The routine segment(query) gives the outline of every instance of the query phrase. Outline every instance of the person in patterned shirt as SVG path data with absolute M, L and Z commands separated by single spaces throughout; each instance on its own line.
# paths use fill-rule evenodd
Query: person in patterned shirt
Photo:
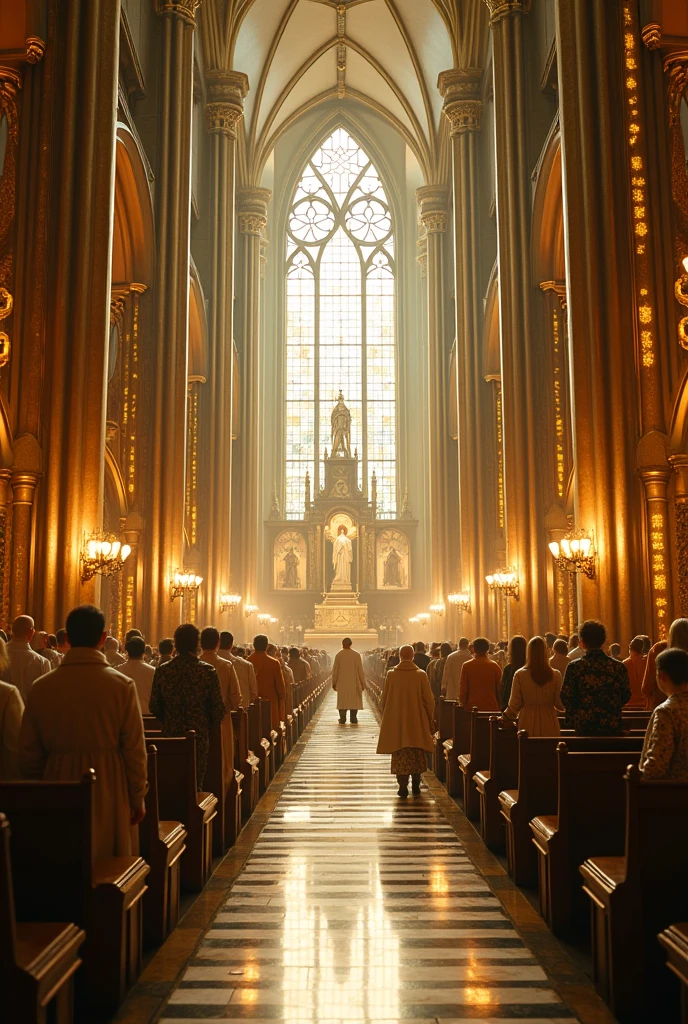
M 225 717 L 226 709 L 217 672 L 213 666 L 200 660 L 198 656 L 200 633 L 195 625 L 188 623 L 179 626 L 175 632 L 174 641 L 177 656 L 155 670 L 149 704 L 149 711 L 162 723 L 162 736 L 183 736 L 187 730 L 196 730 L 196 755 L 197 789 L 202 792 L 207 763 L 212 730 Z
M 657 680 L 659 689 L 666 697 L 665 701 L 655 708 L 650 719 L 640 760 L 640 770 L 644 779 L 664 779 L 688 783 L 688 653 L 681 648 L 669 648 L 660 653 L 656 658 Z
M 578 735 L 617 735 L 623 732 L 622 709 L 632 695 L 627 668 L 624 664 L 606 655 L 602 649 L 606 639 L 606 631 L 603 623 L 593 620 L 587 620 L 579 631 L 579 643 L 584 651 L 584 656 L 568 664 L 561 692 L 561 700 L 566 712 L 566 725 L 573 728 Z

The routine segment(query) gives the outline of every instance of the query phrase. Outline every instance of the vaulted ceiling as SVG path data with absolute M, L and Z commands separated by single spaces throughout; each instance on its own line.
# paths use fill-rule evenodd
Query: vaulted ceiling
M 206 0 L 203 16 L 207 67 L 230 67 L 248 74 L 250 89 L 245 101 L 246 171 L 251 178 L 257 176 L 280 134 L 304 112 L 333 97 L 358 101 L 378 111 L 393 123 L 415 153 L 428 180 L 432 180 L 439 165 L 441 101 L 436 85 L 439 72 L 455 66 L 479 66 L 484 53 L 487 20 L 483 0 L 264 0 Z

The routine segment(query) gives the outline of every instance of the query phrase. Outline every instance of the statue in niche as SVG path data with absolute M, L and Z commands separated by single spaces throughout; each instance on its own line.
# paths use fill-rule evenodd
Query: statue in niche
M 338 397 L 338 402 L 331 414 L 331 440 L 332 448 L 330 457 L 334 457 L 340 454 L 345 457 L 350 457 L 351 414 L 344 402 L 344 396 L 340 389 Z
M 351 589 L 351 570 L 353 558 L 353 548 L 352 543 L 348 536 L 347 526 L 340 524 L 338 533 L 333 543 L 333 550 L 332 563 L 335 574 L 333 580 L 333 587 Z
M 401 587 L 402 585 L 400 568 L 401 570 L 402 558 L 393 546 L 389 552 L 384 562 L 383 579 L 383 586 L 396 587 Z
M 284 571 L 282 575 L 282 586 L 286 589 L 299 589 L 300 587 L 298 568 L 300 564 L 300 560 L 296 554 L 293 545 L 283 559 L 284 567 Z

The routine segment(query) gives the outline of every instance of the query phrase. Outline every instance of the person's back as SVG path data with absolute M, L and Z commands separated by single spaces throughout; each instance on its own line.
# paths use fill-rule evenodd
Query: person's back
M 642 692 L 642 688 L 645 672 L 647 659 L 643 652 L 643 646 L 644 642 L 642 637 L 636 636 L 629 646 L 629 657 L 623 661 L 628 673 L 631 690 L 631 696 L 627 705 L 628 708 L 642 709 L 645 705 L 645 698 Z
M 560 673 L 562 680 L 569 663 L 568 655 L 567 644 L 563 639 L 556 639 L 553 646 L 553 653 L 549 660 L 550 667 Z
M 501 670 L 498 664 L 488 658 L 489 644 L 485 638 L 479 638 L 474 641 L 474 649 L 475 655 L 473 659 L 465 662 L 462 668 L 459 689 L 459 704 L 470 709 L 477 707 L 479 711 L 500 711 L 499 686 L 502 674 Z
M 335 657 L 332 669 L 332 686 L 337 694 L 337 706 L 340 724 L 346 723 L 346 714 L 349 710 L 351 724 L 357 724 L 357 712 L 363 708 L 362 692 L 366 689 L 365 678 L 362 661 L 360 654 L 353 649 L 351 639 L 347 637 L 342 640 L 342 648 Z
M 441 690 L 447 700 L 458 700 L 461 672 L 464 664 L 472 659 L 472 655 L 468 647 L 468 638 L 461 638 L 458 650 L 448 655 L 444 668 L 442 676 Z
M 289 665 L 293 674 L 295 683 L 298 684 L 307 681 L 311 674 L 310 664 L 301 657 L 296 649 L 290 650 Z
M 0 781 L 17 780 L 21 778 L 19 766 L 19 735 L 24 709 L 24 704 L 18 689 L 12 684 L 0 681 Z
M 22 615 L 13 620 L 12 633 L 13 639 L 6 644 L 6 650 L 9 661 L 9 682 L 16 686 L 25 703 L 28 693 L 35 680 L 51 671 L 51 666 L 48 661 L 32 649 L 30 645 L 34 634 L 34 623 L 30 616 Z
M 656 661 L 658 687 L 666 699 L 653 710 L 647 730 L 640 762 L 640 770 L 644 779 L 662 779 L 688 783 L 688 653 L 680 648 L 671 647 L 660 652 Z
M 134 681 L 137 691 L 140 706 L 142 714 L 149 714 L 149 704 L 155 670 L 153 666 L 144 662 L 145 642 L 141 637 L 132 637 L 126 644 L 128 659 L 118 670 Z
M 271 705 L 271 718 L 272 728 L 279 730 L 281 721 L 286 717 L 286 709 L 285 705 L 286 689 L 280 663 L 277 659 L 267 654 L 268 640 L 267 636 L 261 634 L 254 638 L 254 650 L 247 660 L 254 666 L 256 676 L 258 695 L 261 699 L 269 700 Z
M 632 695 L 626 666 L 605 654 L 602 648 L 606 638 L 606 631 L 601 623 L 591 620 L 584 623 L 580 631 L 580 643 L 584 651 L 584 657 L 569 663 L 564 679 L 561 694 L 562 703 L 566 710 L 566 724 L 580 735 L 617 735 L 623 732 L 622 709 Z
M 413 660 L 417 667 L 424 671 L 426 670 L 431 660 L 430 656 L 425 652 L 425 645 L 421 642 L 416 644 Z

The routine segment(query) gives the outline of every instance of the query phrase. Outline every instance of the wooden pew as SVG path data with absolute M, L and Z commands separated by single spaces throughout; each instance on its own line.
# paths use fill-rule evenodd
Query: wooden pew
M 259 800 L 259 761 L 248 745 L 248 735 L 249 725 L 248 712 L 243 708 L 231 713 L 235 731 L 235 769 L 243 775 L 241 795 L 241 821 L 246 822 L 253 812 Z
M 87 933 L 82 953 L 83 969 L 79 977 L 85 1003 L 100 1010 L 116 1008 L 141 972 L 142 930 L 142 906 L 149 866 L 140 856 L 93 858 L 92 835 L 96 777 L 91 769 L 81 782 L 0 782 L 0 806 L 10 823 L 15 906 L 18 920 L 24 922 L 65 922 L 71 919 Z
M 259 698 L 250 705 L 248 710 L 249 722 L 249 740 L 250 748 L 259 759 L 259 793 L 262 796 L 270 782 L 270 766 L 272 747 L 270 740 L 266 739 L 262 732 L 261 709 L 261 702 Z
M 517 729 L 515 724 L 495 715 L 489 718 L 489 761 L 487 769 L 477 772 L 474 777 L 480 804 L 480 819 L 481 835 L 486 845 L 492 850 L 501 851 L 505 848 L 504 820 L 500 812 L 499 794 L 504 790 L 515 788 L 518 781 L 518 762 Z
M 626 776 L 626 831 L 624 856 L 590 858 L 580 867 L 584 890 L 591 900 L 594 984 L 618 1021 L 668 1021 L 678 1019 L 678 985 L 672 985 L 672 975 L 667 969 L 656 935 L 676 921 L 688 918 L 688 887 L 684 884 L 688 866 L 688 784 L 668 781 L 642 781 L 638 767 L 630 766 Z
M 478 793 L 474 779 L 476 772 L 487 768 L 489 761 L 490 741 L 489 720 L 492 714 L 487 712 L 479 712 L 477 708 L 473 708 L 470 717 L 470 734 L 468 751 L 458 755 L 458 767 L 462 777 L 463 806 L 464 814 L 471 820 L 478 820 L 480 812 L 480 805 Z
M 26 923 L 16 921 L 10 853 L 10 827 L 5 815 L 0 813 L 0 1010 L 8 1022 L 15 1021 L 24 1024 L 47 1024 L 48 1019 L 57 1024 L 72 1024 L 74 1006 L 73 977 L 81 963 L 78 952 L 87 935 L 73 923 L 43 922 Z
M 197 792 L 195 740 L 195 731 L 189 730 L 184 737 L 156 737 L 155 744 L 157 749 L 159 806 L 161 816 L 166 820 L 181 820 L 187 829 L 186 849 L 181 858 L 181 884 L 183 889 L 200 892 L 212 872 L 213 841 L 212 830 L 217 811 L 217 797 L 211 792 Z
M 186 830 L 180 821 L 160 821 L 159 811 L 157 749 L 153 743 L 147 743 L 149 788 L 145 798 L 146 816 L 139 826 L 140 852 L 151 868 L 148 880 L 148 888 L 143 897 L 143 939 L 146 946 L 160 945 L 177 924 L 179 915 L 180 889 L 180 860 L 185 848 Z
M 688 1024 L 688 923 L 676 923 L 661 932 L 658 937 L 660 943 L 667 952 L 667 967 L 675 974 L 679 981 L 681 992 L 680 1001 L 681 1007 L 680 1024 Z
M 471 712 L 466 708 L 455 703 L 452 710 L 452 721 L 451 734 L 443 743 L 445 762 L 445 785 L 450 796 L 457 796 L 462 794 L 462 776 L 459 769 L 458 760 L 459 755 L 468 751 L 470 747 L 470 734 Z
M 269 779 L 273 779 L 278 767 L 277 760 L 279 753 L 277 747 L 278 733 L 272 727 L 271 701 L 260 698 L 258 702 L 260 711 L 261 733 L 262 737 L 268 740 L 270 747 L 269 770 Z
M 440 697 L 436 703 L 435 717 L 436 721 L 436 730 L 433 735 L 433 771 L 440 782 L 446 783 L 446 766 L 444 742 L 452 736 L 453 720 L 453 712 L 457 702 Z
M 520 730 L 517 736 L 518 758 L 518 777 L 517 788 L 504 790 L 499 793 L 500 812 L 504 818 L 508 871 L 517 886 L 536 887 L 538 877 L 536 853 L 529 824 L 535 816 L 555 814 L 557 805 L 557 774 L 556 747 L 563 737 L 529 737 L 526 731 Z M 570 750 L 641 751 L 643 737 L 581 737 L 566 735 L 565 739 Z
M 555 935 L 564 935 L 585 916 L 586 904 L 580 883 L 579 866 L 591 855 L 611 856 L 622 854 L 625 838 L 625 772 L 628 764 L 638 764 L 640 752 L 601 752 L 569 751 L 566 743 L 560 742 L 557 747 L 558 777 L 557 809 L 554 815 L 540 815 L 531 820 L 530 825 L 538 858 L 538 872 L 541 915 Z

